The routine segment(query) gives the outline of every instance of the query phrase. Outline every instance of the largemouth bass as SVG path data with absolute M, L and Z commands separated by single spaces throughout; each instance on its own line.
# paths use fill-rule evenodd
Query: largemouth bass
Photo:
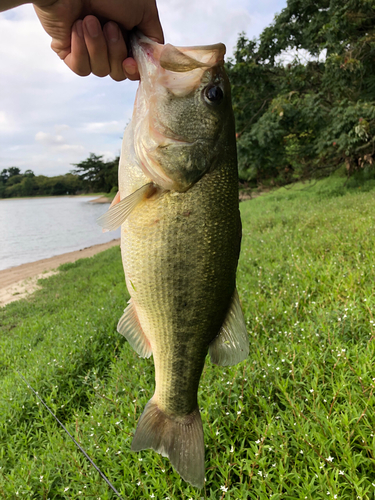
M 167 457 L 183 479 L 200 488 L 204 485 L 204 438 L 197 398 L 199 382 L 208 351 L 213 363 L 224 366 L 242 362 L 248 355 L 248 336 L 235 285 L 237 263 L 240 249 L 241 225 L 239 210 L 235 133 L 229 82 L 224 69 L 225 46 L 221 44 L 184 48 L 158 44 L 137 33 L 131 45 L 141 74 L 132 120 L 125 131 L 119 169 L 119 198 L 98 223 L 109 230 L 121 226 L 121 251 L 126 280 L 131 299 L 118 325 L 118 330 L 141 357 L 153 356 L 155 368 L 155 392 L 140 418 L 132 443 L 132 450 L 137 451 L 150 448 Z

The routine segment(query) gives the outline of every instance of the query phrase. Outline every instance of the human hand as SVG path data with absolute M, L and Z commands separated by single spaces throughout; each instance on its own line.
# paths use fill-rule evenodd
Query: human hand
M 134 80 L 139 79 L 139 73 L 135 60 L 129 56 L 121 27 L 126 33 L 137 26 L 145 35 L 161 43 L 164 41 L 155 0 L 34 0 L 34 6 L 35 10 L 45 30 L 52 38 L 51 47 L 68 66 L 72 71 L 81 76 L 86 76 L 91 73 L 101 77 L 109 75 L 116 81 L 121 81 L 127 78 Z

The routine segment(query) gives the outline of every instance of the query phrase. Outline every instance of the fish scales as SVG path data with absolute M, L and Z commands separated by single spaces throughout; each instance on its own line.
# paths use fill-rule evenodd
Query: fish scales
M 198 406 L 198 388 L 207 353 L 215 364 L 224 366 L 233 365 L 245 360 L 248 354 L 248 336 L 235 283 L 237 263 L 240 249 L 241 229 L 238 195 L 238 181 L 234 121 L 230 98 L 230 86 L 223 65 L 225 47 L 221 44 L 188 48 L 160 45 L 139 34 L 132 39 L 133 53 L 139 67 L 141 77 L 131 122 L 125 130 L 119 169 L 119 193 L 110 209 L 99 221 L 104 228 L 113 229 L 121 225 L 121 250 L 127 286 L 131 299 L 118 324 L 118 330 L 141 357 L 149 357 L 152 353 L 155 367 L 155 391 L 140 417 L 132 444 L 132 451 L 138 451 L 150 448 L 167 457 L 183 479 L 200 488 L 204 486 L 204 441 L 202 424 Z
M 156 375 L 156 397 L 164 409 L 173 412 L 189 412 L 197 407 L 196 396 L 200 376 L 209 344 L 218 333 L 225 317 L 235 284 L 235 273 L 239 250 L 239 213 L 231 207 L 238 207 L 238 192 L 232 178 L 233 170 L 225 165 L 204 177 L 187 192 L 176 195 L 168 192 L 156 202 L 149 201 L 138 207 L 125 222 L 122 232 L 122 254 L 125 272 L 142 327 L 152 346 Z

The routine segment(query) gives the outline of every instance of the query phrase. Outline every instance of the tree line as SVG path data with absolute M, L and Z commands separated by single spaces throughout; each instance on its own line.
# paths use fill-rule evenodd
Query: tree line
M 0 175 L 0 198 L 39 196 L 71 195 L 94 192 L 101 192 L 108 193 L 117 191 L 117 181 L 119 157 L 109 161 L 103 161 L 103 156 L 98 156 L 92 153 L 87 159 L 73 166 L 77 167 L 64 175 L 50 177 L 42 175 L 35 175 L 33 171 L 29 169 L 23 172 L 17 167 L 11 167 L 7 169 L 3 169 Z
M 261 34 L 257 39 L 249 40 L 243 34 L 239 38 L 234 56 L 227 65 L 232 88 L 232 96 L 236 123 L 240 178 L 251 182 L 280 184 L 300 179 L 324 176 L 339 168 L 352 175 L 362 171 L 372 171 L 375 163 L 375 3 L 367 0 L 288 0 L 287 6 Z

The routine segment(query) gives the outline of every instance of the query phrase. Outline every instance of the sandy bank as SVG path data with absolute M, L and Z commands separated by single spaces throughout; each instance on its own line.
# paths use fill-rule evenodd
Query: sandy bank
M 90 257 L 109 248 L 120 244 L 120 239 L 116 239 L 106 243 L 100 244 L 85 248 L 81 250 L 71 252 L 30 263 L 25 264 L 0 271 L 0 307 L 19 299 L 24 298 L 38 288 L 37 283 L 38 279 L 47 277 L 57 273 L 56 268 L 62 264 L 75 261 L 81 258 Z
M 100 196 L 102 197 L 96 198 L 93 200 L 89 200 L 89 203 L 98 204 L 103 204 L 107 203 L 110 204 L 112 200 L 109 198 L 105 196 Z

